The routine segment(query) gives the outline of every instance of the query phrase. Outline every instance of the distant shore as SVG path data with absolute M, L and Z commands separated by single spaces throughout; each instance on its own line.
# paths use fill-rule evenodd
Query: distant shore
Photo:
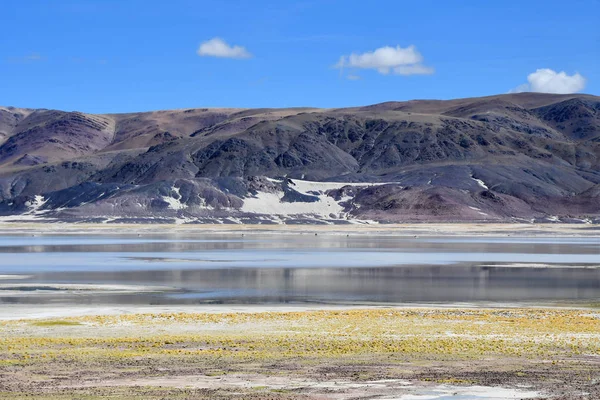
M 444 236 L 448 235 L 459 236 L 514 236 L 537 237 L 569 236 L 600 237 L 600 225 L 584 224 L 558 224 L 496 223 L 428 223 L 393 224 L 296 225 L 222 224 L 116 224 L 70 223 L 0 222 L 0 234 L 77 234 L 81 233 L 90 234 L 145 234 L 149 235 L 166 234 L 228 234 L 232 233 L 257 234 L 321 234 L 344 235 L 353 234 L 415 236 Z

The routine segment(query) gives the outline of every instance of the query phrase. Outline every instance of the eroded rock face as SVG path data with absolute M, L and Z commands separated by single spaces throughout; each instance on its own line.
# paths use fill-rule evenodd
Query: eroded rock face
M 600 98 L 586 95 L 556 95 L 526 93 L 447 101 L 390 102 L 359 108 L 337 109 L 198 109 L 115 115 L 94 115 L 72 112 L 0 108 L 0 212 L 4 219 L 19 215 L 22 219 L 119 220 L 134 219 L 188 222 L 290 222 L 339 223 L 362 220 L 389 222 L 414 221 L 490 221 L 531 220 L 583 222 L 596 221 L 600 212 Z

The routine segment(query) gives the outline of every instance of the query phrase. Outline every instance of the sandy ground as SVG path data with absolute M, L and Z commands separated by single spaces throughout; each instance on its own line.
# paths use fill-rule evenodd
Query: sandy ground
M 41 311 L 18 318 L 19 307 L 12 309 L 12 318 L 0 322 L 0 398 L 15 399 L 30 397 L 51 399 L 142 398 L 222 399 L 377 399 L 381 400 L 494 399 L 600 399 L 600 309 L 476 308 L 378 307 L 374 308 L 289 306 L 204 306 L 200 308 L 81 308 L 61 317 Z

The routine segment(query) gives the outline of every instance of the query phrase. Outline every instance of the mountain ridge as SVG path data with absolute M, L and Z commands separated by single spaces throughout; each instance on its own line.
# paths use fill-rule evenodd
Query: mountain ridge
M 452 100 L 419 100 L 383 103 L 361 107 L 323 109 L 306 107 L 273 109 L 217 108 L 186 109 L 116 114 L 92 114 L 55 110 L 0 107 L 0 214 L 4 220 L 16 217 L 55 220 L 199 222 L 295 223 L 299 221 L 317 223 L 443 221 L 597 221 L 600 214 L 600 98 L 592 95 L 565 95 L 521 93 Z M 296 203 L 299 214 L 264 214 L 244 211 L 244 205 L 262 197 L 272 202 L 273 209 L 286 209 L 281 203 Z M 294 189 L 295 183 L 307 188 L 307 181 L 331 183 L 313 194 Z M 343 189 L 333 182 L 362 183 Z M 327 214 L 325 205 L 337 211 Z

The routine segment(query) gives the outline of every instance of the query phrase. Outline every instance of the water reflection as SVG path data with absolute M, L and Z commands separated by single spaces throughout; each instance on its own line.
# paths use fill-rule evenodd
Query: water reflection
M 37 293 L 4 290 L 17 280 L 0 279 L 0 303 L 137 304 L 180 304 L 214 302 L 472 302 L 507 302 L 572 300 L 593 301 L 600 298 L 600 242 L 596 239 L 555 238 L 547 239 L 499 238 L 449 238 L 355 237 L 333 236 L 317 238 L 306 235 L 257 235 L 250 238 L 224 235 L 191 238 L 157 237 L 151 238 L 111 237 L 5 237 L 0 239 L 0 274 L 30 274 L 30 278 L 18 280 L 20 284 L 60 283 L 81 284 L 167 286 L 174 291 L 147 293 L 116 293 L 68 291 Z

